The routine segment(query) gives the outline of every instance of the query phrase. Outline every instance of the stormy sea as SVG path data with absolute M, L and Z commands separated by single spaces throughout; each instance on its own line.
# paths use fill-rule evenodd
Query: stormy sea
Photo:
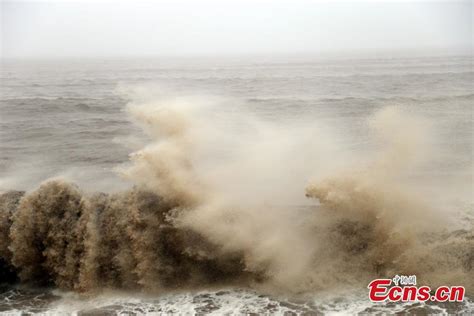
M 284 58 L 106 59 L 63 59 L 37 60 L 1 59 L 0 93 L 0 315 L 128 315 L 157 314 L 242 315 L 272 314 L 289 315 L 350 314 L 470 314 L 474 313 L 473 86 L 472 56 L 389 58 L 322 58 L 305 56 Z M 397 275 L 416 275 L 417 285 L 466 287 L 464 302 L 370 302 L 367 286 L 375 278 L 391 278 Z

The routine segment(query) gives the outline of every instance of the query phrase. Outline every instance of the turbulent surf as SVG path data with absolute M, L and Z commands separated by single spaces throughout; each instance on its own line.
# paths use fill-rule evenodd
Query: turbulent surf
M 472 229 L 447 231 L 442 211 L 434 207 L 408 176 L 429 157 L 429 124 L 391 106 L 378 111 L 368 120 L 378 144 L 370 156 L 361 156 L 354 165 L 338 169 L 340 165 L 334 160 L 329 164 L 327 144 L 310 138 L 328 137 L 329 133 L 316 129 L 314 125 L 286 127 L 284 131 L 255 119 L 251 122 L 253 142 L 239 142 L 233 129 L 212 123 L 212 107 L 186 103 L 130 103 L 128 110 L 150 136 L 150 143 L 131 155 L 131 163 L 118 171 L 135 185 L 132 189 L 115 193 L 85 193 L 77 186 L 62 179 L 47 180 L 30 192 L 10 191 L 1 195 L 0 256 L 5 277 L 9 280 L 38 285 L 53 285 L 61 289 L 85 292 L 118 289 L 154 291 L 224 285 L 235 285 L 289 293 L 309 293 L 350 284 L 362 286 L 375 277 L 399 274 L 416 275 L 432 286 L 448 283 L 465 285 L 469 294 L 473 290 L 472 269 L 474 250 Z M 307 146 L 318 159 L 314 181 L 299 189 L 311 202 L 304 206 L 283 205 L 294 196 L 285 196 L 286 187 L 295 185 L 292 161 L 293 155 L 305 155 L 303 146 Z M 274 173 L 286 183 L 274 186 L 270 181 L 260 197 L 257 186 Z M 204 158 L 218 156 L 213 146 L 222 146 L 232 146 L 232 155 L 218 160 Z M 317 171 L 325 169 L 325 174 L 319 178 Z

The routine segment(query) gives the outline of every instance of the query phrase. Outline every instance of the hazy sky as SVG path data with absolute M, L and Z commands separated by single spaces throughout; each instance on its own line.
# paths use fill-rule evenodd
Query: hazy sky
M 472 47 L 472 1 L 315 1 L 293 0 L 276 1 L 240 0 L 200 1 L 196 0 L 150 1 L 1 1 L 1 51 L 3 57 L 47 57 L 70 56 L 84 57 L 105 56 L 167 56 L 266 54 L 397 51 L 417 50 L 435 53 L 466 51 Z

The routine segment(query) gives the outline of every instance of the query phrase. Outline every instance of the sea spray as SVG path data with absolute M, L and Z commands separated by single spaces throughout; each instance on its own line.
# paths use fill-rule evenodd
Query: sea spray
M 110 194 L 83 192 L 74 185 L 59 179 L 48 180 L 22 197 L 20 193 L 1 194 L 1 233 L 5 237 L 0 249 L 3 262 L 24 282 L 55 285 L 60 288 L 86 292 L 110 288 L 156 290 L 236 284 L 292 293 L 308 292 L 351 284 L 363 286 L 374 277 L 399 273 L 412 274 L 435 285 L 441 282 L 465 285 L 468 291 L 472 290 L 472 269 L 473 247 L 472 230 L 443 235 L 443 215 L 417 189 L 416 183 L 406 180 L 432 153 L 427 140 L 430 134 L 426 123 L 394 108 L 385 108 L 374 114 L 369 123 L 379 144 L 374 152 L 356 157 L 344 157 L 335 147 L 332 135 L 313 122 L 284 128 L 261 122 L 257 118 L 241 113 L 232 124 L 216 121 L 212 107 L 204 107 L 188 102 L 156 103 L 148 102 L 129 105 L 129 111 L 149 135 L 150 143 L 143 149 L 131 155 L 131 164 L 121 168 L 120 175 L 136 184 L 132 190 Z M 297 207 L 305 193 L 312 203 Z M 245 132 L 235 133 L 238 124 L 248 126 Z M 231 155 L 222 157 L 222 148 L 230 148 Z M 344 161 L 358 162 L 345 165 Z

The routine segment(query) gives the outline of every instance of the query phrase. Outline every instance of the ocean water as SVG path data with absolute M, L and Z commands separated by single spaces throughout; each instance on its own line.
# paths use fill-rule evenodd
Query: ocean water
M 423 151 L 422 163 L 409 172 L 409 186 L 419 186 L 417 194 L 426 196 L 459 226 L 450 224 L 432 240 L 457 240 L 452 249 L 459 249 L 464 273 L 457 281 L 472 285 L 472 263 L 474 252 L 472 234 L 474 213 L 473 202 L 473 85 L 472 56 L 378 59 L 296 59 L 290 60 L 215 59 L 19 60 L 2 60 L 0 86 L 0 192 L 15 190 L 34 192 L 43 181 L 54 178 L 76 183 L 84 196 L 100 192 L 107 194 L 126 191 L 135 186 L 156 187 L 156 194 L 170 197 L 174 204 L 184 193 L 187 209 L 196 204 L 192 196 L 195 191 L 178 185 L 189 184 L 185 168 L 184 180 L 171 188 L 158 180 L 144 180 L 149 173 L 157 173 L 159 178 L 168 175 L 160 167 L 143 172 L 141 163 L 126 176 L 120 176 L 122 168 L 130 167 L 130 154 L 147 146 L 155 134 L 143 132 L 140 124 L 150 125 L 162 123 L 172 141 L 182 134 L 174 129 L 182 123 L 173 116 L 167 121 L 129 112 L 134 105 L 168 103 L 182 110 L 181 103 L 199 103 L 213 110 L 197 110 L 199 138 L 197 163 L 207 174 L 215 165 L 220 167 L 209 181 L 220 186 L 222 177 L 241 172 L 242 178 L 236 177 L 233 185 L 222 185 L 224 193 L 233 190 L 234 196 L 257 203 L 280 203 L 277 197 L 281 192 L 281 204 L 296 204 L 304 208 L 313 205 L 305 202 L 305 184 L 315 176 L 302 167 L 311 158 L 325 156 L 319 152 L 301 153 L 317 139 L 329 158 L 335 153 L 343 166 L 356 164 L 361 154 L 375 149 L 370 122 L 376 112 L 389 108 L 404 114 L 382 113 L 382 119 L 396 117 L 395 123 L 381 123 L 402 155 L 410 156 L 427 144 L 431 150 Z M 210 286 L 172 286 L 172 290 L 149 291 L 108 282 L 104 291 L 84 295 L 76 293 L 62 272 L 53 269 L 60 280 L 43 286 L 19 284 L 1 286 L 0 312 L 8 314 L 37 313 L 94 315 L 159 313 L 210 314 L 249 314 L 404 313 L 474 313 L 473 302 L 436 304 L 406 303 L 373 304 L 368 301 L 366 288 L 348 280 L 324 291 L 319 284 L 314 291 L 298 290 L 287 291 L 276 282 L 262 288 L 250 282 L 219 282 Z M 418 127 L 425 123 L 412 122 L 413 116 L 429 123 L 429 136 L 421 142 L 400 146 L 401 138 L 418 139 Z M 276 270 L 261 268 L 258 261 L 254 272 L 249 262 L 240 259 L 245 271 L 260 273 L 271 279 Z M 222 232 L 205 233 L 207 226 L 188 226 L 219 245 Z M 189 152 L 157 152 L 169 167 L 168 157 L 178 160 L 188 158 Z M 254 138 L 253 129 L 263 132 L 265 142 L 250 150 L 245 144 Z M 249 179 L 256 187 L 241 196 L 239 191 L 249 174 L 260 174 L 263 169 L 261 177 Z M 294 178 L 273 171 L 286 167 L 291 157 L 295 157 Z M 215 162 L 240 155 L 245 162 L 239 165 Z M 277 267 L 284 261 L 272 254 L 264 258 Z M 235 251 L 239 253 L 247 251 L 249 243 L 238 241 Z M 324 206 L 324 194 L 309 190 L 306 195 L 317 197 Z M 269 220 L 285 234 L 285 223 Z M 365 237 L 354 232 L 342 237 L 346 239 Z M 47 260 L 38 262 L 47 272 L 51 263 Z M 154 278 L 146 272 L 137 272 L 140 278 Z M 300 241 L 280 237 L 293 246 Z M 446 265 L 454 270 L 459 268 L 453 260 Z M 30 203 L 47 208 L 56 204 Z M 359 254 L 352 250 L 343 254 L 355 257 Z M 14 266 L 22 270 L 19 256 Z M 197 112 L 184 106 L 185 114 Z M 44 249 L 34 254 L 47 257 Z M 201 131 L 214 123 L 209 133 Z M 17 231 L 28 227 L 14 224 Z M 69 206 L 59 206 L 66 213 Z M 193 217 L 190 225 L 200 221 Z M 436 272 L 442 276 L 450 270 Z M 289 226 L 299 227 L 296 220 Z M 222 140 L 213 136 L 222 133 Z M 253 200 L 255 194 L 264 198 Z M 223 244 L 231 243 L 225 236 Z M 182 138 L 172 145 L 181 144 Z
M 436 159 L 441 168 L 435 168 L 436 172 L 462 172 L 463 168 L 472 166 L 472 101 L 472 61 L 469 57 L 394 59 L 344 60 L 283 63 L 279 62 L 211 61 L 98 60 L 30 61 L 3 61 L 1 79 L 1 152 L 0 171 L 2 176 L 1 189 L 30 188 L 46 178 L 64 173 L 72 173 L 82 180 L 97 183 L 99 179 L 115 177 L 112 168 L 128 159 L 130 150 L 117 141 L 138 132 L 123 111 L 127 102 L 120 93 L 120 88 L 133 86 L 149 85 L 154 89 L 162 89 L 174 95 L 195 93 L 230 98 L 221 106 L 244 107 L 269 120 L 288 119 L 306 117 L 327 121 L 329 125 L 338 126 L 354 138 L 347 140 L 349 146 L 364 146 L 365 120 L 375 109 L 388 105 L 401 106 L 430 118 L 436 122 L 440 135 L 437 139 L 444 155 L 454 156 L 447 159 Z M 18 172 L 28 174 L 24 179 Z

